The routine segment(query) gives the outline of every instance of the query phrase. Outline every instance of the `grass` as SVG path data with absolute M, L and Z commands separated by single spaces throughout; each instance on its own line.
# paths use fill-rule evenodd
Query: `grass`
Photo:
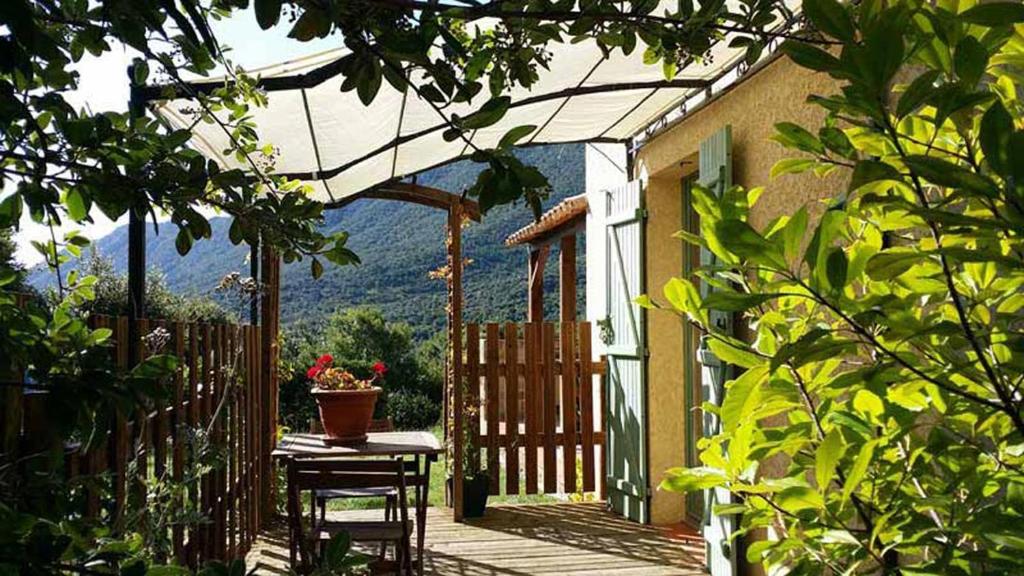
M 442 453 L 437 462 L 431 463 L 431 469 L 428 502 L 430 506 L 441 507 L 445 505 L 444 500 L 446 481 L 446 457 Z M 558 501 L 554 497 L 542 494 L 525 494 L 525 481 L 520 482 L 520 495 L 491 495 L 487 503 L 529 504 L 538 503 L 548 503 Z M 385 506 L 382 498 L 359 498 L 357 499 L 336 499 L 328 501 L 327 509 L 335 511 L 382 508 Z M 429 431 L 439 438 L 443 438 L 443 430 L 439 424 Z M 506 476 L 503 468 L 499 478 L 501 487 L 505 486 Z

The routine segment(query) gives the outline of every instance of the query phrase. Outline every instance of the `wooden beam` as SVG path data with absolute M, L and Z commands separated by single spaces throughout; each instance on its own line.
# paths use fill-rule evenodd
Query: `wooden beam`
M 261 378 L 259 396 L 261 455 L 260 483 L 263 503 L 262 518 L 271 518 L 275 514 L 274 495 L 274 466 L 271 455 L 276 444 L 277 422 L 277 370 L 280 291 L 280 259 L 274 250 L 265 244 L 261 243 L 261 364 Z
M 464 421 L 464 386 L 462 364 L 462 313 L 463 299 L 461 233 L 463 217 L 463 205 L 456 203 L 449 207 L 447 255 L 449 269 L 448 284 L 449 311 L 448 334 L 449 344 L 448 381 L 449 391 L 451 395 L 452 428 L 453 440 L 450 444 L 453 448 L 451 456 L 453 464 L 452 493 L 453 517 L 456 522 L 461 522 L 463 518 L 463 504 L 464 472 L 462 468 L 465 448 Z
M 549 246 L 545 245 L 531 250 L 529 254 L 528 283 L 527 322 L 542 322 L 544 318 L 544 295 L 543 278 L 545 265 L 550 251 Z
M 328 208 L 338 208 L 343 207 L 359 199 L 382 199 L 399 201 L 418 204 L 446 210 L 450 210 L 452 206 L 461 205 L 463 214 L 473 220 L 479 222 L 481 217 L 479 206 L 475 201 L 464 199 L 460 196 L 443 190 L 413 183 L 399 182 L 384 185 L 350 196 L 328 205 Z
M 577 244 L 575 234 L 562 236 L 560 244 L 560 322 L 575 322 L 577 311 L 577 296 L 576 252 Z

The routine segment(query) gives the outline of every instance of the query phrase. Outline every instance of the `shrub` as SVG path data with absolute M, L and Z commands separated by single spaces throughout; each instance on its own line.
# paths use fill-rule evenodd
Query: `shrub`
M 391 394 L 388 398 L 386 404 L 386 414 L 392 421 L 396 429 L 403 430 L 420 430 L 429 429 L 437 423 L 440 417 L 440 404 L 421 393 L 401 391 Z
M 167 285 L 164 275 L 157 271 L 151 270 L 147 273 L 146 286 L 146 317 L 185 322 L 199 322 L 226 323 L 239 321 L 237 316 L 213 299 L 205 296 L 174 294 Z M 117 316 L 127 314 L 128 290 L 127 276 L 116 271 L 112 260 L 94 251 L 87 258 L 83 258 L 79 263 L 79 276 L 94 276 L 98 279 L 92 287 L 96 298 L 81 305 L 82 311 Z M 56 291 L 51 289 L 47 294 L 48 301 L 54 306 L 59 300 Z
M 1024 79 L 1018 65 L 1024 44 L 1024 6 L 1014 3 L 850 2 L 805 0 L 804 13 L 835 45 L 830 53 L 803 43 L 782 46 L 797 64 L 828 73 L 841 84 L 838 93 L 810 97 L 828 111 L 823 123 L 810 129 L 781 122 L 775 140 L 803 155 L 778 163 L 773 172 L 846 173 L 850 187 L 836 192 L 823 213 L 807 206 L 760 227 L 749 216 L 760 190 L 696 190 L 695 198 L 702 234 L 685 236 L 715 259 L 699 271 L 703 290 L 685 278 L 672 279 L 663 292 L 671 306 L 705 329 L 709 350 L 735 370 L 720 407 L 708 407 L 721 423 L 721 431 L 700 442 L 702 467 L 670 470 L 662 487 L 683 492 L 714 488 L 734 493 L 734 503 L 714 506 L 715 514 L 742 515 L 738 533 L 772 533 L 747 549 L 747 560 L 787 574 L 1020 574 L 1024 568 L 1024 399 L 1021 395 L 1024 370 L 1024 187 L 1024 109 L 1016 94 Z M 752 333 L 748 342 L 721 330 L 729 314 L 742 318 Z

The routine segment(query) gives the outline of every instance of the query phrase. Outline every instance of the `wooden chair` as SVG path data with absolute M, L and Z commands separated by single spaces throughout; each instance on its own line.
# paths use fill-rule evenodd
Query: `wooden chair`
M 321 521 L 326 520 L 326 505 L 328 500 L 340 498 L 367 498 L 380 497 L 385 499 L 385 520 L 390 520 L 390 511 L 396 508 L 397 493 L 393 488 L 385 487 L 373 487 L 361 489 L 340 489 L 318 490 L 314 492 L 314 498 L 320 510 Z M 369 432 L 393 432 L 394 428 L 392 421 L 387 419 L 375 419 L 370 422 Z
M 379 542 L 385 545 L 394 543 L 396 573 L 412 574 L 412 555 L 410 541 L 412 525 L 408 515 L 405 472 L 407 464 L 400 458 L 390 460 L 313 460 L 293 459 L 288 464 L 288 509 L 289 529 L 292 536 L 290 554 L 293 566 L 298 555 L 304 569 L 319 562 L 327 542 L 337 533 L 347 532 L 353 542 Z M 333 489 L 362 489 L 386 486 L 396 492 L 395 517 L 380 521 L 331 521 L 316 518 L 315 508 L 311 510 L 310 527 L 306 530 L 301 501 L 301 492 Z M 315 506 L 315 501 L 311 501 L 311 508 Z

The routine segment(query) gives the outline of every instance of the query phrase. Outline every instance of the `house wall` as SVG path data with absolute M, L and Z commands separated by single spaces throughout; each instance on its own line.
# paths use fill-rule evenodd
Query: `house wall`
M 639 150 L 634 164 L 637 177 L 647 181 L 646 203 L 649 214 L 646 231 L 647 293 L 663 301 L 661 288 L 669 279 L 680 274 L 683 260 L 683 242 L 670 236 L 681 228 L 681 178 L 696 169 L 699 143 L 727 124 L 732 126 L 734 183 L 745 187 L 764 186 L 766 190 L 750 215 L 752 224 L 758 227 L 795 208 L 846 189 L 838 176 L 820 179 L 812 174 L 789 175 L 770 180 L 770 169 L 778 160 L 796 155 L 770 140 L 777 122 L 790 121 L 813 129 L 820 125 L 825 111 L 804 101 L 809 94 L 829 95 L 835 91 L 835 83 L 825 75 L 812 73 L 798 67 L 783 57 L 768 64 L 678 123 L 652 139 Z M 682 464 L 687 440 L 682 414 L 684 410 L 683 343 L 682 321 L 672 313 L 655 311 L 648 314 L 648 340 L 650 352 L 648 378 L 651 484 L 656 487 L 664 470 Z M 685 500 L 682 495 L 655 490 L 652 501 L 652 520 L 656 525 L 678 522 L 683 519 Z M 820 213 L 820 208 L 814 208 L 812 214 Z

